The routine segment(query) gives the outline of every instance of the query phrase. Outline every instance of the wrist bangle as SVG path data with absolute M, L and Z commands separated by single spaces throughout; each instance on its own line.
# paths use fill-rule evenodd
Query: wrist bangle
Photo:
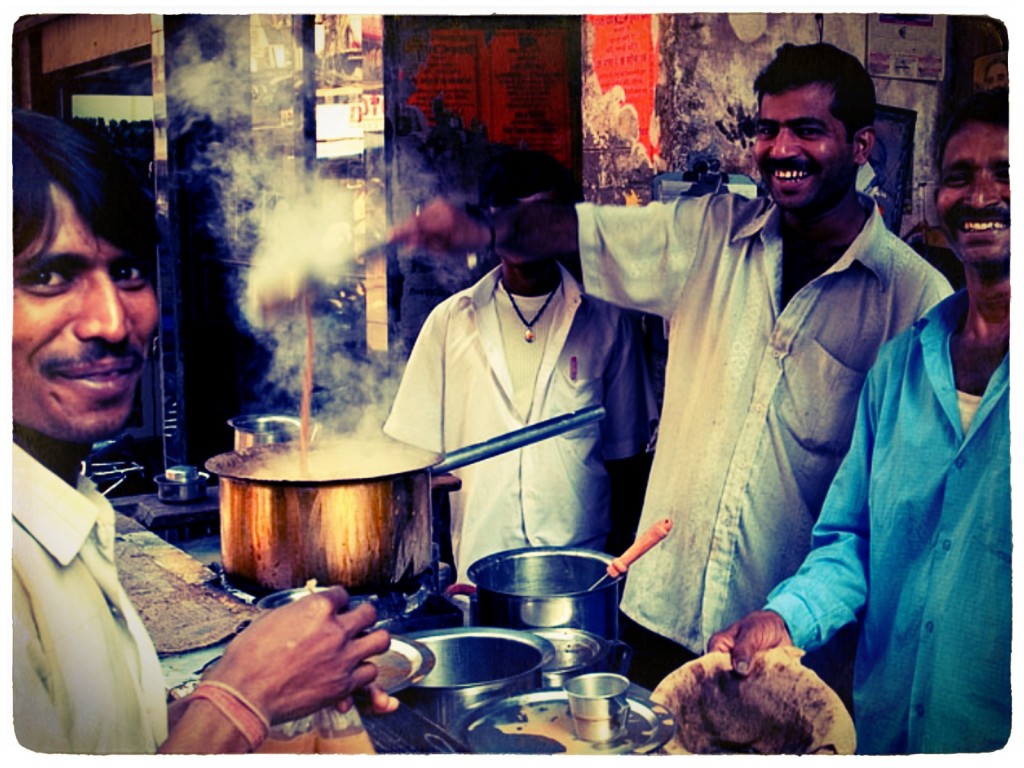
M 268 735 L 270 728 L 269 719 L 249 700 L 233 687 L 220 681 L 202 681 L 191 695 L 196 698 L 206 699 L 222 713 L 243 736 L 254 752 L 261 745 Z

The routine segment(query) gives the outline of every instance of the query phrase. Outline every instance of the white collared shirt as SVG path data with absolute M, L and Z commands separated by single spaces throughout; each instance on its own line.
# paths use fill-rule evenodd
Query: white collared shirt
M 639 529 L 667 516 L 676 524 L 669 538 L 631 566 L 622 608 L 634 620 L 700 654 L 711 635 L 761 605 L 770 589 L 797 569 L 810 548 L 810 532 L 826 492 L 850 442 L 859 391 L 879 348 L 952 290 L 943 276 L 886 229 L 875 207 L 858 236 L 833 267 L 802 288 L 781 308 L 782 258 L 779 209 L 765 200 L 717 194 L 640 207 L 577 205 L 584 282 L 588 294 L 668 319 L 670 327 L 662 420 Z
M 505 356 L 498 317 L 493 305 L 500 267 L 469 288 L 448 298 L 430 313 L 417 338 L 384 430 L 391 437 L 441 454 L 502 435 L 527 425 L 599 404 L 608 412 L 602 421 L 456 470 L 462 489 L 451 496 L 453 550 L 460 579 L 473 562 L 495 552 L 527 546 L 574 546 L 601 549 L 610 527 L 609 482 L 604 462 L 640 454 L 647 443 L 654 409 L 650 386 L 631 321 L 623 311 L 582 295 L 578 283 L 562 268 L 563 300 L 552 303 L 550 326 L 527 417 L 515 405 L 515 392 Z
M 167 736 L 166 690 L 154 645 L 119 582 L 114 560 L 114 509 L 86 477 L 81 478 L 76 491 L 18 446 L 13 446 L 13 634 L 14 727 L 19 743 L 36 752 L 87 754 L 154 753 Z

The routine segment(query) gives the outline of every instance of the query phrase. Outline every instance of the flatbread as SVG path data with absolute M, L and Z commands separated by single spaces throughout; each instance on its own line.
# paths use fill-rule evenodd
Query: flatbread
M 150 532 L 121 527 L 114 543 L 120 580 L 129 599 L 138 613 L 160 656 L 173 655 L 209 647 L 233 638 L 260 613 L 256 608 L 211 585 L 217 576 L 198 561 Z
M 755 655 L 749 676 L 742 678 L 733 671 L 729 655 L 723 652 L 707 654 L 682 666 L 667 676 L 656 688 L 651 698 L 666 707 L 676 719 L 676 732 L 663 749 L 670 754 L 710 754 L 733 753 L 770 754 L 854 754 L 856 743 L 854 724 L 839 696 L 814 672 L 801 664 L 802 650 L 786 645 Z

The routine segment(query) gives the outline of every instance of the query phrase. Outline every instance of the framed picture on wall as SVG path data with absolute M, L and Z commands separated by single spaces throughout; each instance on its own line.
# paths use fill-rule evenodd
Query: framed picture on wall
M 899 235 L 905 205 L 911 198 L 913 167 L 913 146 L 917 115 L 916 111 L 879 104 L 876 109 L 875 127 L 876 139 L 868 163 L 862 167 L 857 180 L 858 189 L 875 199 L 890 230 Z
M 975 91 L 979 91 L 1008 86 L 1008 53 L 1004 51 L 979 57 L 974 60 L 973 75 L 973 86 Z

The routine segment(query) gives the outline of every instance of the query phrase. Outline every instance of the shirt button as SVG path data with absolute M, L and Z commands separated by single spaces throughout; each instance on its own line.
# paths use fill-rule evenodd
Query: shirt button
M 914 711 L 917 717 L 923 718 L 925 713 L 924 705 L 918 704 L 914 706 Z
M 930 633 L 934 631 L 934 625 L 933 621 L 928 621 L 926 622 L 925 626 L 926 632 Z
M 948 551 L 951 549 L 951 542 L 948 538 L 942 542 L 942 546 L 943 550 Z
M 958 469 L 963 467 L 965 463 L 965 461 L 964 457 L 960 456 L 961 457 L 957 457 L 955 461 L 955 465 Z

